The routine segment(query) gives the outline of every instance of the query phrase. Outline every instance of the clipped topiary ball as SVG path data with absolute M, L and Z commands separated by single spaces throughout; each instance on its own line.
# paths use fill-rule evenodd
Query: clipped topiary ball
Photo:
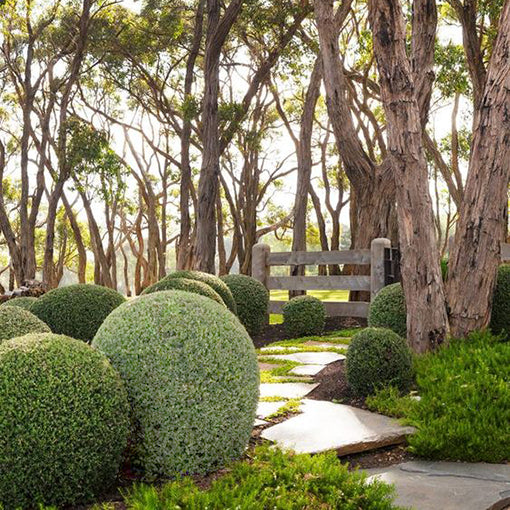
M 400 283 L 396 283 L 387 286 L 380 290 L 370 305 L 368 317 L 368 325 L 371 327 L 377 327 L 390 329 L 405 339 L 407 335 L 406 316 L 406 309 L 405 300 L 402 287 Z
M 17 508 L 32 508 L 40 504 L 60 506 L 86 502 L 106 489 L 115 479 L 127 441 L 129 426 L 129 407 L 126 393 L 121 380 L 104 355 L 82 342 L 63 336 L 48 333 L 29 335 L 7 341 L 0 345 L 0 401 L 2 406 L 0 417 L 0 501 L 6 509 Z
M 225 306 L 226 306 L 219 294 L 208 285 L 200 281 L 183 278 L 163 278 L 163 279 L 145 289 L 142 293 L 143 295 L 166 290 L 181 290 L 205 296 Z
M 3 341 L 31 333 L 47 333 L 51 331 L 49 327 L 32 313 L 18 306 L 4 306 L 6 305 L 0 307 L 0 345 Z
M 105 353 L 125 381 L 135 423 L 133 461 L 149 475 L 173 475 L 181 473 L 204 473 L 214 470 L 242 454 L 249 440 L 254 421 L 258 397 L 259 376 L 257 360 L 252 341 L 238 319 L 223 306 L 203 296 L 175 290 L 157 292 L 128 301 L 112 312 L 100 328 L 93 341 L 93 345 Z
M 283 322 L 285 330 L 290 336 L 299 337 L 314 335 L 318 335 L 322 333 L 324 328 L 326 314 L 324 304 L 318 299 L 314 297 L 305 295 L 292 298 L 289 302 L 284 305 L 282 309 L 283 315 Z
M 32 305 L 31 311 L 49 326 L 54 333 L 67 335 L 74 338 L 88 342 L 92 340 L 99 327 L 112 311 L 125 301 L 124 297 L 114 290 L 99 285 L 77 284 L 52 290 L 41 297 Z
M 405 340 L 390 329 L 378 328 L 366 328 L 353 337 L 347 351 L 346 360 L 346 367 L 347 379 L 355 394 L 362 396 L 373 394 L 379 387 L 394 386 L 404 393 L 409 390 L 413 381 L 413 369 L 411 352 Z
M 37 299 L 36 297 L 26 296 L 21 296 L 19 297 L 14 298 L 7 300 L 9 301 L 4 302 L 2 306 L 16 306 L 24 309 L 30 311 L 32 305 Z
M 498 334 L 504 332 L 510 337 L 510 265 L 501 265 L 498 270 L 497 280 L 494 293 L 490 327 L 493 333 Z
M 249 276 L 232 274 L 221 277 L 230 290 L 236 303 L 238 317 L 246 328 L 249 334 L 254 335 L 258 334 L 267 320 L 269 300 L 269 292 L 261 282 Z
M 182 278 L 200 281 L 208 285 L 218 294 L 219 294 L 226 306 L 235 314 L 237 313 L 236 304 L 231 292 L 227 286 L 219 277 L 205 272 L 185 270 L 180 270 L 172 273 L 165 278 Z

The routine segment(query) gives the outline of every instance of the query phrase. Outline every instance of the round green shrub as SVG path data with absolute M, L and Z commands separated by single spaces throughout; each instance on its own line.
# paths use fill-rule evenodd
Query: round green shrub
M 490 327 L 493 333 L 498 334 L 505 332 L 507 336 L 510 335 L 510 265 L 501 265 L 498 270 L 497 280 L 493 298 L 492 312 L 491 317 Z
M 402 287 L 400 283 L 396 283 L 387 286 L 380 290 L 370 305 L 368 317 L 368 325 L 371 327 L 377 327 L 390 329 L 405 339 L 406 337 L 407 328 L 406 323 L 406 309 L 405 300 Z
M 174 475 L 180 473 L 203 473 L 211 471 L 242 454 L 249 440 L 254 421 L 258 397 L 259 375 L 256 355 L 251 339 L 238 319 L 223 306 L 206 297 L 186 292 L 174 290 L 157 292 L 128 301 L 112 312 L 99 329 L 92 344 L 106 354 L 125 382 L 133 413 L 133 462 L 150 475 Z
M 24 309 L 30 311 L 31 308 L 33 304 L 37 299 L 36 297 L 26 296 L 22 296 L 14 298 L 8 300 L 8 301 L 4 302 L 2 306 L 16 306 Z
M 17 306 L 0 306 L 0 345 L 3 341 L 31 333 L 45 333 L 50 332 L 50 328 L 42 321 L 29 311 Z
M 165 278 L 182 278 L 200 281 L 208 285 L 218 294 L 219 294 L 226 306 L 235 314 L 237 313 L 236 304 L 231 292 L 225 283 L 217 276 L 205 272 L 186 270 L 180 270 L 172 273 Z
M 209 285 L 197 280 L 192 280 L 184 278 L 163 278 L 163 279 L 145 289 L 142 293 L 143 295 L 166 290 L 181 290 L 205 296 L 225 306 L 224 302 L 218 293 L 212 289 Z
M 221 277 L 230 290 L 236 303 L 238 317 L 247 330 L 250 335 L 255 335 L 260 332 L 267 319 L 269 300 L 269 292 L 261 282 L 249 276 L 232 274 Z
M 324 304 L 317 298 L 305 295 L 299 296 L 293 298 L 282 307 L 284 328 L 288 335 L 295 337 L 300 337 L 314 335 L 318 335 L 322 333 L 324 328 L 326 314 Z
M 393 386 L 404 392 L 409 390 L 413 381 L 413 369 L 411 352 L 405 340 L 390 329 L 378 328 L 366 328 L 354 336 L 347 351 L 346 360 L 346 370 L 348 382 L 356 395 L 365 396 L 373 393 L 379 388 Z
M 54 333 L 66 335 L 83 341 L 90 342 L 105 319 L 113 310 L 125 301 L 124 297 L 114 290 L 99 285 L 77 284 L 52 290 L 41 297 L 32 305 L 31 312 L 47 324 Z
M 2 406 L 0 418 L 0 501 L 5 509 L 35 507 L 39 504 L 60 506 L 86 502 L 108 487 L 115 479 L 127 441 L 129 429 L 129 404 L 121 379 L 103 354 L 80 341 L 64 336 L 49 333 L 27 335 L 0 344 L 0 401 Z

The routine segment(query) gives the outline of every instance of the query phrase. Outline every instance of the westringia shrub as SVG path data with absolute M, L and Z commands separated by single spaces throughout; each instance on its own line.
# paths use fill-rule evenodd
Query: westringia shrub
M 29 311 L 30 311 L 32 305 L 37 299 L 36 297 L 28 296 L 20 296 L 18 297 L 9 299 L 9 300 L 4 302 L 2 306 L 15 306 L 20 307 Z
M 180 473 L 205 473 L 213 470 L 242 454 L 249 440 L 254 421 L 258 397 L 259 373 L 255 351 L 251 340 L 241 323 L 227 308 L 203 296 L 181 291 L 161 291 L 130 300 L 115 310 L 105 321 L 94 338 L 93 346 L 105 353 L 125 381 L 132 409 L 135 426 L 133 433 L 133 462 L 138 465 L 149 475 L 174 475 Z
M 394 332 L 388 329 L 378 328 L 366 328 L 355 335 L 352 339 L 346 354 L 346 374 L 350 386 L 356 395 L 364 396 L 374 393 L 377 389 L 388 386 L 393 386 L 404 392 L 409 390 L 413 382 L 413 365 L 411 352 L 405 340 Z
M 129 426 L 129 407 L 126 393 L 121 380 L 104 355 L 82 342 L 64 336 L 48 333 L 29 335 L 4 342 L 0 346 L 0 506 L 6 509 L 33 508 L 40 504 L 61 506 L 88 502 L 114 482 L 127 441 Z
M 494 294 L 490 327 L 493 333 L 498 334 L 504 333 L 508 339 L 510 335 L 510 265 L 501 265 L 498 271 L 497 280 Z
M 50 328 L 42 321 L 29 311 L 17 306 L 4 306 L 0 306 L 0 343 L 6 340 L 31 333 L 41 333 L 50 332 Z
M 374 396 L 371 403 L 372 409 L 395 414 L 417 428 L 417 432 L 408 438 L 411 452 L 430 459 L 497 463 L 504 462 L 510 458 L 510 370 L 510 343 L 484 332 L 471 334 L 468 339 L 452 340 L 448 346 L 441 347 L 437 352 L 420 356 L 415 360 L 417 388 L 420 400 L 412 400 L 408 397 L 398 398 L 395 393 L 383 392 Z
M 388 328 L 405 339 L 407 335 L 406 316 L 406 308 L 404 295 L 402 287 L 400 283 L 396 283 L 387 286 L 380 290 L 379 292 L 370 304 L 368 318 L 368 323 L 369 327 Z
M 227 307 L 231 311 L 235 314 L 237 313 L 236 304 L 231 292 L 226 284 L 217 276 L 205 272 L 186 270 L 180 270 L 172 273 L 165 278 L 182 278 L 200 281 L 210 286 L 220 296 Z
M 325 323 L 326 314 L 324 304 L 318 299 L 312 296 L 296 296 L 288 301 L 282 308 L 284 328 L 288 335 L 296 337 L 319 335 L 323 332 Z
M 125 301 L 124 297 L 116 291 L 99 285 L 81 284 L 76 284 L 55 289 L 43 295 L 32 306 L 31 311 L 49 326 L 52 332 L 65 335 L 88 342 L 92 340 L 99 327 L 110 313 L 117 307 Z
M 232 274 L 221 277 L 230 290 L 236 303 L 238 317 L 247 330 L 250 335 L 257 335 L 261 330 L 267 320 L 269 300 L 269 292 L 261 282 L 249 276 Z
M 163 278 L 163 279 L 147 288 L 141 293 L 143 295 L 165 290 L 181 290 L 205 296 L 225 306 L 226 306 L 224 302 L 218 293 L 208 285 L 198 280 L 192 280 L 185 278 Z
M 250 460 L 235 462 L 225 474 L 213 480 L 208 488 L 204 489 L 199 488 L 190 477 L 181 478 L 159 488 L 140 484 L 127 493 L 125 502 L 128 508 L 147 508 L 147 502 L 151 502 L 151 508 L 187 508 L 217 510 L 233 509 L 246 510 L 286 509 L 290 510 L 315 509 L 344 510 L 383 510 L 398 509 L 393 503 L 395 495 L 394 488 L 378 480 L 367 481 L 366 474 L 359 471 L 349 471 L 346 465 L 341 463 L 334 453 L 311 455 L 295 455 L 267 447 L 260 447 L 250 454 Z

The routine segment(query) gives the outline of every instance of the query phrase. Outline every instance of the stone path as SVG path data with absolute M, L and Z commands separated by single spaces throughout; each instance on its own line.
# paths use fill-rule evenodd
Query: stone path
M 368 470 L 369 475 L 395 485 L 398 496 L 395 504 L 420 510 L 501 510 L 510 505 L 510 465 L 502 465 L 475 463 L 413 461 L 385 468 Z

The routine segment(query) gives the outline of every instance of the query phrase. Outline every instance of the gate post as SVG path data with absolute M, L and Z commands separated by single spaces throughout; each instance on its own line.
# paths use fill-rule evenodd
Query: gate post
M 371 302 L 377 294 L 385 285 L 385 275 L 384 258 L 385 248 L 391 248 L 391 240 L 384 238 L 376 238 L 371 243 Z
M 262 243 L 258 243 L 253 246 L 252 251 L 252 277 L 259 281 L 267 288 L 268 286 L 268 280 L 270 272 L 270 267 L 268 264 L 268 257 L 270 253 L 271 249 L 269 245 Z

